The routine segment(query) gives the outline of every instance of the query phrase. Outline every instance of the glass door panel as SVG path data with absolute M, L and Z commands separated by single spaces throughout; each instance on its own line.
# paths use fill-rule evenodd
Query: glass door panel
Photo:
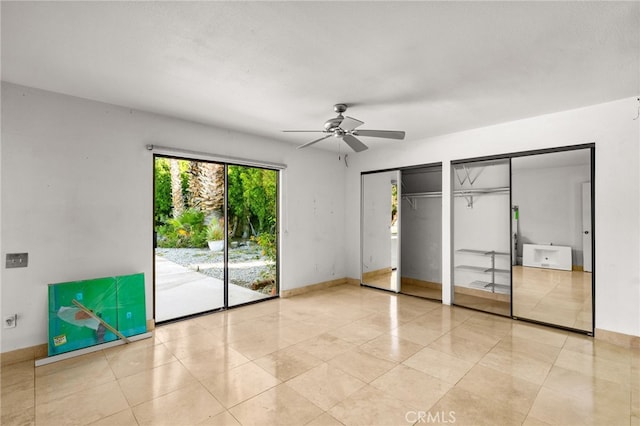
M 227 233 L 229 237 L 228 248 L 228 305 L 233 306 L 252 302 L 278 295 L 278 276 L 277 272 L 278 242 L 277 228 L 278 171 L 246 166 L 228 165 L 227 170 Z
M 224 243 L 220 240 L 224 240 L 223 224 L 224 176 L 224 164 L 158 156 L 154 156 L 154 237 L 155 321 L 160 322 L 218 309 L 224 308 Z
M 511 316 L 511 289 L 510 206 L 509 186 L 510 180 L 509 159 L 497 160 L 459 163 L 452 165 L 452 176 L 454 200 L 453 211 L 454 248 L 453 259 L 454 266 L 453 283 L 453 304 L 507 316 Z

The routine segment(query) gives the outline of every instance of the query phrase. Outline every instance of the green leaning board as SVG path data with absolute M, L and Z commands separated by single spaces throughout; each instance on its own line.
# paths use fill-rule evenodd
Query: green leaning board
M 74 304 L 74 300 L 86 307 L 108 324 L 127 337 L 146 332 L 146 321 L 144 273 L 129 275 L 53 284 L 49 284 L 49 329 L 48 352 L 51 356 L 119 339 L 116 335 L 108 330 L 98 321 L 90 317 Z
M 116 277 L 118 331 L 127 337 L 146 332 L 146 318 L 145 297 L 144 274 L 131 275 Z

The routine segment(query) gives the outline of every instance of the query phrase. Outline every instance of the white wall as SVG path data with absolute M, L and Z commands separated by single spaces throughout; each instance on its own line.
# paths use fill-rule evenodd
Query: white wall
M 522 244 L 550 244 L 562 246 L 568 246 L 572 248 L 572 265 L 583 265 L 582 210 L 582 183 L 590 181 L 590 165 L 543 168 L 528 168 L 522 169 L 518 167 L 518 158 L 514 158 L 512 162 L 512 203 L 519 206 L 518 234 L 518 256 L 522 256 Z
M 29 252 L 29 267 L 17 269 L 1 269 L 1 315 L 18 313 L 18 328 L 3 330 L 1 351 L 4 352 L 47 342 L 47 284 L 66 281 L 139 272 L 146 273 L 147 317 L 152 318 L 153 297 L 152 278 L 152 182 L 153 168 L 152 153 L 144 148 L 147 143 L 211 153 L 288 164 L 288 169 L 284 172 L 282 224 L 282 289 L 286 290 L 345 276 L 343 223 L 344 213 L 344 165 L 332 154 L 317 149 L 297 150 L 291 145 L 172 118 L 15 85 L 2 83 L 2 139 L 1 176 L 2 260 L 8 252 Z
M 436 137 L 412 143 L 400 141 L 385 149 L 370 150 L 352 157 L 348 171 L 346 189 L 347 273 L 352 277 L 357 277 L 358 259 L 350 255 L 358 248 L 358 215 L 359 173 L 363 170 L 372 170 L 431 163 L 443 161 L 443 287 L 451 286 L 450 220 L 451 210 L 451 182 L 448 178 L 450 160 L 588 143 L 596 143 L 595 185 L 595 232 L 596 328 L 640 336 L 640 120 L 633 120 L 637 113 L 637 102 L 635 97 L 603 104 Z M 451 300 L 447 287 L 442 297 L 445 303 Z

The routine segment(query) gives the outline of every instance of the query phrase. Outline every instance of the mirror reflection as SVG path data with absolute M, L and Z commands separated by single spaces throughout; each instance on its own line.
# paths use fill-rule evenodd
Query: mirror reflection
M 398 291 L 398 276 L 399 254 L 398 234 L 399 226 L 399 209 L 398 198 L 401 191 L 398 186 L 399 178 L 399 171 L 392 171 L 362 174 L 362 246 L 361 282 L 366 285 L 392 291 Z
M 510 255 L 509 188 L 510 172 L 508 159 L 497 160 L 469 162 L 452 165 L 453 191 L 454 196 L 453 209 L 454 251 L 453 304 L 506 316 L 511 316 L 511 290 L 510 275 L 511 259 Z
M 577 150 L 548 153 L 512 158 L 512 240 L 516 255 L 513 270 L 513 316 L 589 332 L 593 331 L 592 285 L 591 174 L 591 153 L 589 148 Z

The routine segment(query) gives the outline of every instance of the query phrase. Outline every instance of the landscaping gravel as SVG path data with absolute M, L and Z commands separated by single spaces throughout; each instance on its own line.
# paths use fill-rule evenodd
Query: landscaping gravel
M 230 282 L 248 288 L 254 283 L 268 277 L 269 271 L 269 266 L 274 264 L 263 256 L 261 247 L 252 242 L 246 242 L 229 249 L 229 268 Z M 222 251 L 217 252 L 204 248 L 156 248 L 155 253 L 173 262 L 198 272 L 222 280 L 223 276 L 224 255 Z M 269 294 L 271 286 L 256 290 Z

